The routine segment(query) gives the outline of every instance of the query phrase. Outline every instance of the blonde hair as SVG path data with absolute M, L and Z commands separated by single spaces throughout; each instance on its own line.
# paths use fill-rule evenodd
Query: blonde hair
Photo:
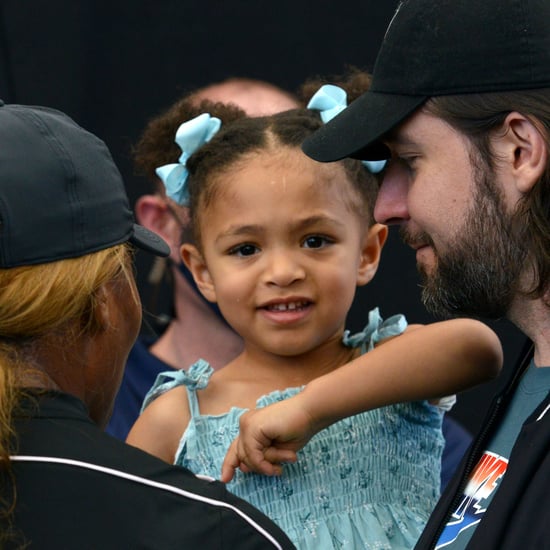
M 97 291 L 103 285 L 121 276 L 133 281 L 131 249 L 127 243 L 77 258 L 62 260 L 45 264 L 25 266 L 0 270 L 0 467 L 7 475 L 3 477 L 11 483 L 11 498 L 0 502 L 0 523 L 8 522 L 15 506 L 15 486 L 10 467 L 9 455 L 15 451 L 17 443 L 13 423 L 14 412 L 25 391 L 21 386 L 21 376 L 40 370 L 34 364 L 35 357 L 43 344 L 53 338 L 62 338 L 66 342 L 86 334 L 93 335 L 98 329 L 95 313 Z M 0 533 L 8 531 L 0 527 Z M 0 548 L 3 536 L 0 534 Z

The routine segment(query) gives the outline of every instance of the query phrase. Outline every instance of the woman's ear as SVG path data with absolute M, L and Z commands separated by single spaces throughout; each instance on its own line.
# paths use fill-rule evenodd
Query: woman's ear
M 206 263 L 202 255 L 197 248 L 197 247 L 189 243 L 185 243 L 180 247 L 181 258 L 193 276 L 196 284 L 203 296 L 209 301 L 214 303 L 217 301 L 214 283 L 211 277 Z
M 508 161 L 517 191 L 523 194 L 528 193 L 541 178 L 546 167 L 548 156 L 547 146 L 542 133 L 534 122 L 518 112 L 510 112 L 504 122 L 505 133 L 497 139 L 495 144 L 497 156 Z
M 90 317 L 87 319 L 83 319 L 83 324 L 89 326 L 95 332 L 99 333 L 104 331 L 111 325 L 111 315 L 110 304 L 112 299 L 107 284 L 103 283 L 94 293 L 94 304 L 90 312 Z
M 368 231 L 365 235 L 363 240 L 360 260 L 357 273 L 357 285 L 362 286 L 370 282 L 376 273 L 379 263 L 382 249 L 386 241 L 388 234 L 388 229 L 386 225 L 375 223 Z

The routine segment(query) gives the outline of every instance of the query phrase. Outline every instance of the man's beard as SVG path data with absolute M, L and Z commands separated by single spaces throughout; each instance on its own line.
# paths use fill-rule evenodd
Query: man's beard
M 497 190 L 493 174 L 486 168 L 476 174 L 476 191 L 473 200 L 475 206 L 468 212 L 463 227 L 450 243 L 446 252 L 440 255 L 433 245 L 432 239 L 426 234 L 413 236 L 415 241 L 427 242 L 431 245 L 437 261 L 432 273 L 428 273 L 422 266 L 418 266 L 423 283 L 422 300 L 426 308 L 436 316 L 451 317 L 463 315 L 475 317 L 498 318 L 505 316 L 519 288 L 520 276 L 524 268 L 527 255 L 518 228 L 521 224 L 514 223 L 514 213 L 508 213 Z M 412 239 L 404 231 L 402 235 L 405 241 Z

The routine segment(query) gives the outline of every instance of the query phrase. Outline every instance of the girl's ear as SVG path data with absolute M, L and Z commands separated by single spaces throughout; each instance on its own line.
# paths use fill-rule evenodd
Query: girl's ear
M 189 270 L 192 274 L 196 284 L 203 296 L 209 301 L 214 303 L 217 301 L 215 287 L 204 258 L 197 248 L 197 247 L 189 243 L 185 243 L 180 247 L 181 258 Z
M 542 176 L 546 167 L 548 154 L 547 146 L 541 132 L 534 122 L 517 112 L 511 112 L 506 118 L 504 123 L 506 131 L 497 141 L 496 147 L 498 156 L 505 159 L 511 171 L 516 190 L 522 194 L 529 192 Z
M 370 282 L 376 273 L 379 264 L 381 252 L 388 235 L 388 230 L 387 226 L 378 223 L 373 225 L 365 235 L 363 240 L 360 261 L 358 265 L 357 278 L 357 285 L 362 286 Z

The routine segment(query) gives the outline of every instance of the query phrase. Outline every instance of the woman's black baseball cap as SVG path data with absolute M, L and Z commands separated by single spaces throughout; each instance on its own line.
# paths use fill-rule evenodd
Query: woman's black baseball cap
M 64 113 L 52 109 L 11 104 L 7 105 L 0 101 L 0 268 L 37 264 L 81 256 L 127 242 L 159 256 L 167 256 L 171 250 L 161 237 L 134 222 L 122 178 L 104 142 L 79 126 Z
M 387 158 L 389 150 L 378 141 L 433 96 L 507 91 L 550 87 L 550 0 L 403 0 L 399 5 L 387 30 L 374 66 L 372 84 L 369 90 L 336 117 L 305 140 L 303 150 L 310 157 L 319 161 L 333 161 L 348 157 L 370 160 Z

